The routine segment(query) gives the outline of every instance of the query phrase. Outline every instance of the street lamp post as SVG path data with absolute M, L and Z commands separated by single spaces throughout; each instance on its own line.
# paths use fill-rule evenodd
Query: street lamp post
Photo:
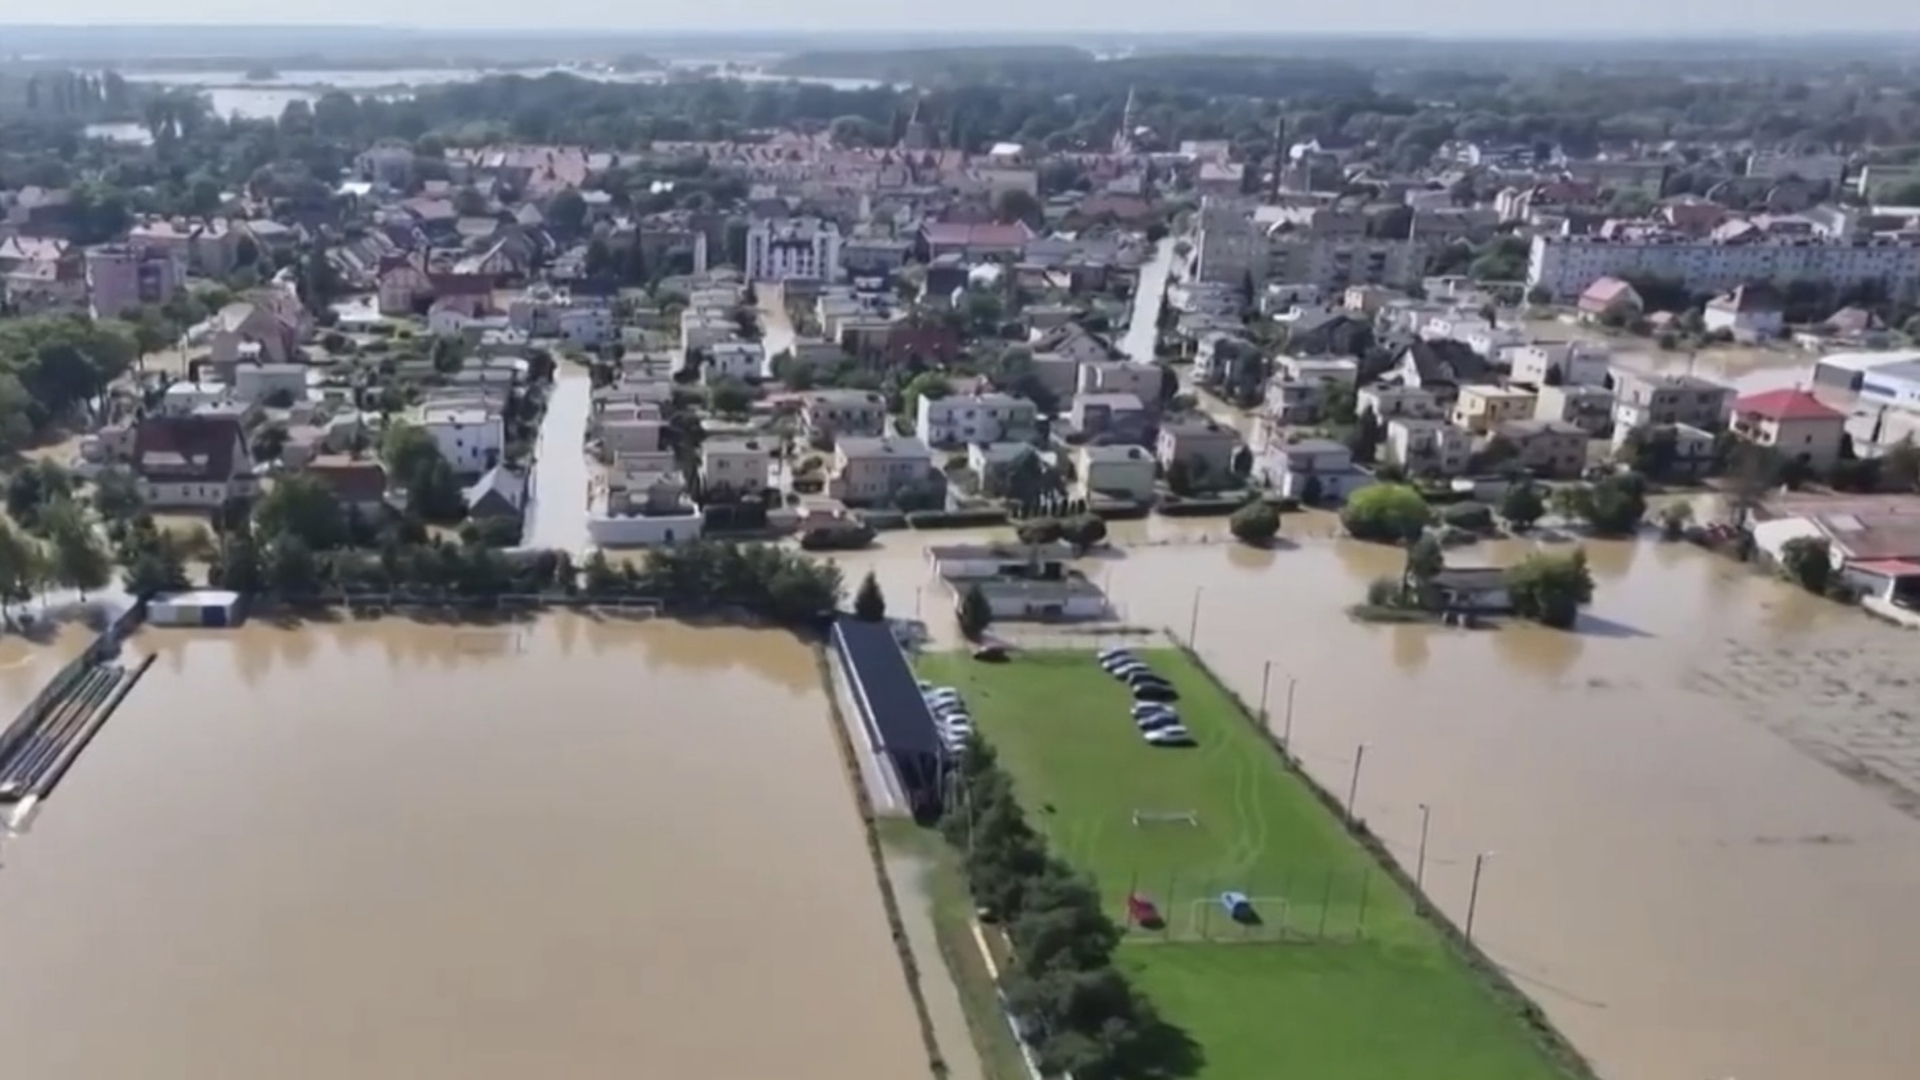
M 1200 603 L 1203 590 L 1200 586 L 1196 588 L 1193 599 L 1190 622 L 1188 645 L 1189 649 L 1194 649 L 1197 636 L 1197 623 L 1200 610 Z
M 1349 823 L 1353 821 L 1361 770 L 1367 748 L 1367 743 L 1360 743 L 1356 750 L 1346 807 L 1346 813 Z
M 1464 935 L 1468 943 L 1472 943 L 1478 895 L 1484 863 L 1496 853 L 1489 851 L 1476 855 L 1472 877 L 1469 902 L 1464 925 Z

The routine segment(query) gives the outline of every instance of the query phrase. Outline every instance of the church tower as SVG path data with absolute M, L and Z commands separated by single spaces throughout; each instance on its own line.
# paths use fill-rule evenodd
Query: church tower
M 1112 153 L 1119 156 L 1131 155 L 1136 151 L 1133 142 L 1133 133 L 1136 127 L 1135 112 L 1135 90 L 1130 87 L 1123 109 L 1123 113 L 1112 143 Z

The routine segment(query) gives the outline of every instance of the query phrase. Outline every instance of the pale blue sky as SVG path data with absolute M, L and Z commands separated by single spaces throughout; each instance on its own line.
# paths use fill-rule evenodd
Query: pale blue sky
M 1150 4 L 1135 0 L 976 0 L 950 5 L 874 0 L 705 0 L 695 3 L 619 5 L 595 0 L 329 0 L 322 4 L 263 4 L 256 0 L 179 0 L 160 6 L 145 0 L 63 0 L 50 6 L 0 0 L 0 25 L 56 21 L 62 25 L 177 23 L 383 25 L 441 28 L 472 26 L 552 29 L 803 31 L 886 30 L 1055 31 L 1063 37 L 1107 31 L 1270 32 L 1356 32 L 1539 37 L 1577 31 L 1626 36 L 1853 32 L 1920 35 L 1920 8 L 1894 0 L 1835 0 L 1813 5 L 1801 0 L 1618 0 L 1602 4 L 1543 4 L 1535 0 L 1471 0 L 1446 4 L 1426 0 L 1374 0 L 1364 5 L 1250 3 L 1246 0 L 1189 0 Z

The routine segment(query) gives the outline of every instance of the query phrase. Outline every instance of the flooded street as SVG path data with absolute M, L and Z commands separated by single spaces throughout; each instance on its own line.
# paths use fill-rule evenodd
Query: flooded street
M 1331 518 L 1296 514 L 1286 520 L 1297 545 L 1268 553 L 1221 542 L 1224 521 L 1122 523 L 1116 537 L 1146 544 L 1085 563 L 1130 624 L 1197 632 L 1199 649 L 1250 704 L 1260 701 L 1263 666 L 1272 661 L 1271 724 L 1284 728 L 1288 678 L 1295 679 L 1293 730 L 1296 749 L 1324 786 L 1345 795 L 1362 745 L 1357 808 L 1412 872 L 1418 855 L 1423 803 L 1432 807 L 1425 882 L 1456 922 L 1465 921 L 1474 859 L 1485 853 L 1475 935 L 1607 1076 L 1633 1080 L 1804 1080 L 1906 1080 L 1920 1051 L 1920 939 L 1905 922 L 1920 905 L 1920 823 L 1901 806 L 1920 809 L 1920 651 L 1913 637 L 1684 545 L 1592 543 L 1597 598 L 1577 634 L 1523 626 L 1487 632 L 1354 624 L 1342 614 L 1374 577 L 1400 571 L 1398 551 L 1331 539 Z M 963 537 L 887 534 L 884 550 L 841 557 L 850 578 L 874 566 L 896 613 L 921 608 L 934 634 L 952 637 L 951 599 L 929 575 L 920 545 Z M 1510 563 L 1525 549 L 1513 543 L 1453 552 L 1456 564 Z
M 527 507 L 524 543 L 528 547 L 565 550 L 578 559 L 589 547 L 588 518 L 589 477 L 584 446 L 592 399 L 591 376 L 584 371 L 564 364 L 556 371 L 554 384 L 539 429 Z
M 1160 311 L 1173 261 L 1175 239 L 1164 236 L 1155 246 L 1152 257 L 1140 267 L 1137 286 L 1133 297 L 1129 323 L 1119 346 L 1129 359 L 1144 363 L 1154 361 Z
M 812 653 L 784 633 L 556 615 L 519 627 L 428 626 L 403 619 L 227 632 L 145 631 L 130 646 L 161 657 L 23 836 L 8 840 L 0 873 L 0 949 L 10 973 L 0 991 L 0 1035 L 10 1075 L 168 1080 L 261 1075 L 297 1080 L 781 1074 L 822 1080 L 923 1075 L 925 1057 L 838 754 Z M 7 669 L 0 683 L 10 701 L 38 688 Z

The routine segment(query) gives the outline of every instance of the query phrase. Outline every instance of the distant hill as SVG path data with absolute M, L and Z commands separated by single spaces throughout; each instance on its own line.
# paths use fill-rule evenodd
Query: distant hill
M 1025 81 L 1020 76 L 1050 68 L 1077 67 L 1096 63 L 1094 54 L 1084 49 L 1055 45 L 1009 45 L 885 50 L 817 50 L 800 52 L 779 61 L 768 69 L 772 74 L 816 78 L 855 78 L 897 83 L 948 83 L 968 81 L 992 81 L 1003 78 Z

